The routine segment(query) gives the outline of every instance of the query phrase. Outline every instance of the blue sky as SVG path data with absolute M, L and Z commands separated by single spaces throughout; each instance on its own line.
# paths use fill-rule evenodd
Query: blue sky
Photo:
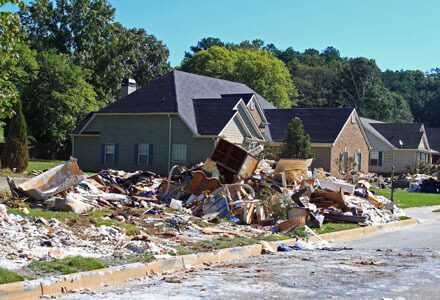
M 333 46 L 339 50 L 342 56 L 354 57 L 363 56 L 374 59 L 382 69 L 419 69 L 425 72 L 435 67 L 440 67 L 440 47 L 438 15 L 440 8 L 440 1 L 432 0 L 357 0 L 191 0 L 109 0 L 117 10 L 116 20 L 128 27 L 141 27 L 165 42 L 171 53 L 170 61 L 174 67 L 181 62 L 185 51 L 203 37 L 218 37 L 225 41 L 237 42 L 259 38 L 282 49 L 291 46 L 296 50 L 311 48 L 321 50 L 328 46 Z

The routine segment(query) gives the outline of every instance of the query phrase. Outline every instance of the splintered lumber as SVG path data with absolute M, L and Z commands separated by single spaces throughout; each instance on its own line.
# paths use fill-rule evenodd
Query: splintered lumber
M 328 207 L 333 206 L 337 208 L 343 209 L 346 208 L 346 204 L 344 199 L 344 195 L 342 191 L 338 192 L 324 191 L 317 191 L 311 194 L 310 204 L 311 203 L 313 203 L 319 207 Z

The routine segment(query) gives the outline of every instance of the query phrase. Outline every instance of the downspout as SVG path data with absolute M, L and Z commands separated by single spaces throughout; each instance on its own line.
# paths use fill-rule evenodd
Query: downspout
M 170 114 L 168 114 L 169 122 L 169 133 L 168 150 L 168 170 L 170 170 L 171 166 L 171 152 L 172 134 L 172 118 Z

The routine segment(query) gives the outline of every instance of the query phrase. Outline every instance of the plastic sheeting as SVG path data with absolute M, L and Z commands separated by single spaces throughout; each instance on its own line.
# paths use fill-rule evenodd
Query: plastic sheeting
M 79 184 L 86 176 L 79 168 L 76 158 L 71 158 L 70 160 L 47 171 L 15 187 L 16 191 L 26 196 L 35 200 L 46 200 L 50 197 Z

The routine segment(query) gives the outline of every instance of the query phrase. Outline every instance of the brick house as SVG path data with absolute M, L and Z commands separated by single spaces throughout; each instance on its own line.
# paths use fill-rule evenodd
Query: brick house
M 345 171 L 344 164 L 350 157 L 354 159 L 355 163 L 355 171 L 368 172 L 368 165 L 370 145 L 356 110 L 352 108 L 294 108 L 292 109 L 273 109 L 265 110 L 266 117 L 269 123 L 270 135 L 272 142 L 276 145 L 280 145 L 284 139 L 289 122 L 296 117 L 300 118 L 303 123 L 305 131 L 310 135 L 313 149 L 315 153 L 315 158 L 311 167 L 321 167 L 335 176 L 339 176 L 344 175 Z
M 96 112 L 90 113 L 77 127 L 72 133 L 72 156 L 78 158 L 81 168 L 87 171 L 97 171 L 104 168 L 121 169 L 129 171 L 143 169 L 166 174 L 174 164 L 192 165 L 207 160 L 220 137 L 249 150 L 259 144 L 271 142 L 279 143 L 284 137 L 285 130 L 292 117 L 299 116 L 303 121 L 307 132 L 311 135 L 316 157 L 314 165 L 338 175 L 336 159 L 347 159 L 353 155 L 358 162 L 358 168 L 362 171 L 366 171 L 369 146 L 361 127 L 355 109 L 304 109 L 278 110 L 260 95 L 243 84 L 175 70 L 153 81 L 142 89 L 136 89 L 136 83 L 131 80 L 124 81 L 120 99 Z

